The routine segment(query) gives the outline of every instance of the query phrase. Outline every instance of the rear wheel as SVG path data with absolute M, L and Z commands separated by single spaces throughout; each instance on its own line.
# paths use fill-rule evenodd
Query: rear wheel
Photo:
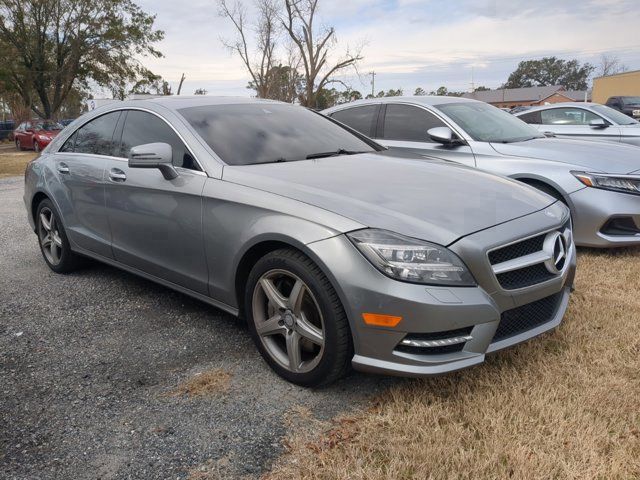
M 70 250 L 70 245 L 60 218 L 50 200 L 46 199 L 39 204 L 36 211 L 36 222 L 38 239 L 41 251 L 47 265 L 56 273 L 65 273 L 70 272 L 78 268 L 82 263 L 82 258 Z
M 25 149 L 23 148 L 20 140 L 18 139 L 15 140 L 16 150 L 21 151 Z
M 34 140 L 33 144 L 34 146 L 34 151 L 37 153 L 39 153 L 41 149 L 41 148 L 37 140 Z
M 334 289 L 326 277 L 310 259 L 298 251 L 283 249 L 268 254 L 258 261 L 250 273 L 245 294 L 245 308 L 250 332 L 258 349 L 268 364 L 281 376 L 291 382 L 304 386 L 320 386 L 330 384 L 348 371 L 352 354 L 351 336 L 346 315 Z

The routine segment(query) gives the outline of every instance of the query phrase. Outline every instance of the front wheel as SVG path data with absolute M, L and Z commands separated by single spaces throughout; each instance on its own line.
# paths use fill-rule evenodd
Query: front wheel
M 258 349 L 265 360 L 280 376 L 293 383 L 310 387 L 328 385 L 344 375 L 349 369 L 353 349 L 349 326 L 343 307 L 334 289 L 324 274 L 308 257 L 295 250 L 284 249 L 269 253 L 258 261 L 250 273 L 245 293 L 245 311 L 250 332 Z
M 34 140 L 33 144 L 34 146 L 34 150 L 37 154 L 38 153 L 41 151 L 41 148 L 38 142 L 39 141 Z

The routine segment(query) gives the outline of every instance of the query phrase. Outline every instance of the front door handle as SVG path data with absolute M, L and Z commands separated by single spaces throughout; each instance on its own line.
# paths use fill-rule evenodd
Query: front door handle
M 109 174 L 109 178 L 114 182 L 122 182 L 126 181 L 126 174 L 121 170 L 117 168 L 114 168 L 110 170 Z
M 58 172 L 62 174 L 69 174 L 70 172 L 68 167 L 64 162 L 60 162 L 59 164 L 58 162 L 57 168 Z

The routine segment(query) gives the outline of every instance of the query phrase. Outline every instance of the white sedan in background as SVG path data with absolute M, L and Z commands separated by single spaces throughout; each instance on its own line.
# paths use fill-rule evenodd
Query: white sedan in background
M 625 143 L 640 146 L 640 122 L 618 111 L 607 106 L 595 103 L 573 102 L 567 102 L 535 107 L 516 113 L 517 117 L 544 133 L 552 133 L 557 136 L 590 140 L 601 140 Z

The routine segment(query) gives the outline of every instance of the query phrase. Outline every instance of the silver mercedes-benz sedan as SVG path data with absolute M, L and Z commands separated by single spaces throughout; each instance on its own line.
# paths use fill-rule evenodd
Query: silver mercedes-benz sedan
M 483 362 L 486 353 L 516 344 L 558 326 L 565 312 L 575 272 L 575 252 L 568 209 L 560 202 L 521 183 L 437 160 L 420 162 L 390 155 L 374 142 L 321 115 L 291 104 L 247 99 L 168 97 L 159 99 L 111 104 L 86 114 L 64 130 L 27 168 L 24 199 L 30 223 L 37 235 L 45 262 L 54 272 L 70 272 L 87 256 L 137 274 L 245 318 L 258 349 L 269 365 L 286 380 L 309 386 L 326 384 L 343 375 L 351 364 L 359 370 L 417 376 L 443 373 Z
M 543 133 L 550 133 L 562 137 L 590 140 L 601 140 L 625 143 L 640 146 L 640 122 L 614 109 L 604 105 L 593 103 L 568 102 L 534 107 L 515 114 L 520 119 L 533 126 Z
M 608 247 L 640 245 L 640 148 L 631 145 L 547 137 L 537 130 L 514 116 L 483 102 L 455 97 L 438 96 L 434 97 L 393 97 L 359 101 L 334 107 L 323 113 L 393 149 L 429 158 L 438 158 L 471 166 L 522 181 L 545 192 L 564 203 L 571 209 L 576 245 L 595 247 Z

